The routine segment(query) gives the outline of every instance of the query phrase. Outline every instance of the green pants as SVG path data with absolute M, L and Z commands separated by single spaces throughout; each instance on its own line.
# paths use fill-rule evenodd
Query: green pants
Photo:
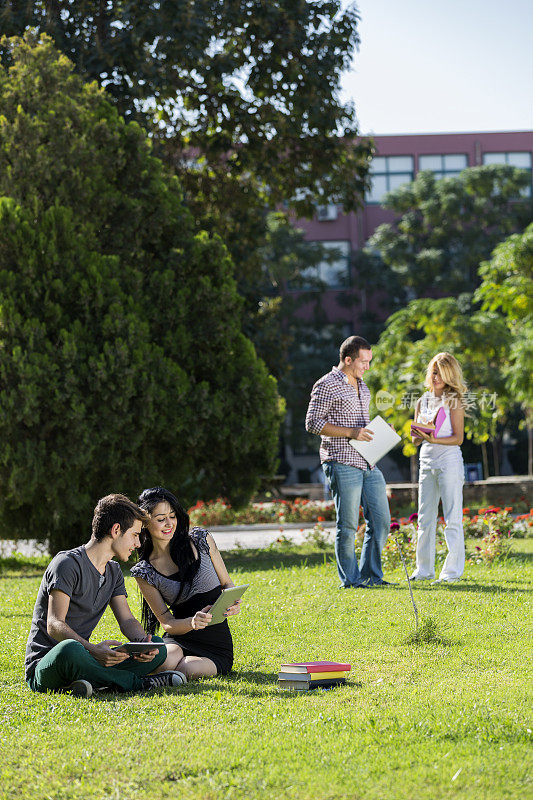
M 110 687 L 119 691 L 132 691 L 141 690 L 143 683 L 142 678 L 151 673 L 163 663 L 166 657 L 166 649 L 160 649 L 158 654 L 150 662 L 142 662 L 130 657 L 114 667 L 104 667 L 78 641 L 67 639 L 57 644 L 39 661 L 33 675 L 27 682 L 32 691 L 42 692 L 64 688 L 74 681 L 81 679 L 87 680 L 95 687 Z M 162 643 L 162 638 L 154 637 L 152 641 Z

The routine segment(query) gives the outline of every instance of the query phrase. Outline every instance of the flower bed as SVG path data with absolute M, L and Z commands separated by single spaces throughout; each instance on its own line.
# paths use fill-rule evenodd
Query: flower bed
M 189 510 L 191 525 L 209 527 L 223 525 L 240 525 L 268 523 L 314 523 L 336 520 L 333 500 L 322 501 L 299 498 L 292 500 L 277 500 L 251 503 L 240 509 L 235 509 L 224 497 L 209 502 L 199 501 Z M 533 535 L 533 508 L 527 513 L 514 516 L 512 507 L 490 507 L 479 509 L 475 514 L 468 508 L 463 508 L 463 520 L 465 537 L 483 538 L 488 532 L 488 526 L 504 535 L 510 534 L 514 536 L 521 537 Z M 417 519 L 416 513 L 408 517 L 392 518 L 402 526 Z
M 330 542 L 321 523 L 335 520 L 334 501 L 318 501 L 299 498 L 295 500 L 277 500 L 259 503 L 251 503 L 243 509 L 234 509 L 225 498 L 219 499 L 207 502 L 200 501 L 189 510 L 191 524 L 209 528 L 220 525 L 275 523 L 281 528 L 284 523 L 315 523 L 313 530 L 307 535 L 307 542 L 321 549 L 330 546 Z M 463 508 L 463 522 L 465 538 L 469 537 L 478 540 L 468 562 L 490 564 L 504 560 L 509 553 L 513 537 L 521 538 L 533 536 L 533 508 L 528 513 L 514 516 L 512 507 L 479 508 L 478 513 L 472 514 L 469 508 Z M 416 559 L 416 546 L 418 531 L 418 515 L 414 513 L 407 517 L 392 518 L 391 531 L 382 553 L 382 563 L 385 570 L 394 570 L 401 565 L 400 547 L 409 573 L 414 568 Z M 447 549 L 444 536 L 444 519 L 439 516 L 436 531 L 436 563 L 442 563 L 446 557 Z M 365 532 L 365 522 L 359 525 L 356 541 L 356 551 L 360 552 Z M 272 547 L 293 547 L 291 540 L 282 536 Z
M 463 509 L 463 522 L 465 537 L 472 537 L 480 540 L 469 560 L 470 563 L 493 563 L 505 559 L 509 553 L 512 537 L 521 538 L 533 536 L 533 509 L 528 513 L 512 517 L 512 508 L 489 507 L 479 509 L 479 513 L 471 516 L 468 508 Z M 409 569 L 415 564 L 416 556 L 417 524 L 418 515 L 414 513 L 408 518 L 393 519 L 391 523 L 391 532 L 382 554 L 383 566 L 394 570 L 401 562 L 397 542 L 398 541 Z M 438 562 L 444 560 L 447 552 L 444 536 L 444 519 L 439 517 L 436 530 L 437 542 L 436 557 Z M 361 531 L 364 536 L 364 524 Z
M 333 501 L 320 501 L 297 498 L 293 500 L 278 500 L 260 503 L 251 503 L 242 509 L 234 509 L 228 501 L 222 498 L 207 502 L 200 501 L 188 511 L 192 525 L 196 525 L 208 527 L 220 525 L 234 525 L 269 523 L 282 523 L 293 522 L 298 523 L 331 521 L 335 519 L 335 513 Z

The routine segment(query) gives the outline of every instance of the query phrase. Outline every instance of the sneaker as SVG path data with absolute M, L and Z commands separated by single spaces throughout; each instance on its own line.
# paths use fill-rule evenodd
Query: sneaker
M 181 672 L 177 670 L 173 671 L 165 671 L 143 678 L 143 690 L 147 691 L 149 690 L 163 688 L 174 688 L 187 683 L 187 677 Z
M 73 681 L 69 686 L 60 689 L 61 693 L 66 693 L 76 697 L 90 698 L 93 693 L 93 687 L 90 682 L 81 679 Z

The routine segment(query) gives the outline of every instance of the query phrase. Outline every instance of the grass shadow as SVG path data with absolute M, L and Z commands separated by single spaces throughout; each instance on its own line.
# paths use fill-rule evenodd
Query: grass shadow
M 240 569 L 247 572 L 269 570 L 305 566 L 315 566 L 321 564 L 335 563 L 335 557 L 333 549 L 304 552 L 296 552 L 292 549 L 246 549 L 242 548 L 234 551 L 225 551 L 223 555 L 224 561 L 229 571 Z
M 214 682 L 209 680 L 194 681 L 179 689 L 178 695 L 197 695 L 207 692 L 223 692 L 230 691 L 233 696 L 237 697 L 241 695 L 248 697 L 264 697 L 266 693 L 274 689 L 278 690 L 277 679 L 277 673 L 254 671 L 241 671 L 222 676 Z M 100 692 L 92 696 L 91 700 L 97 702 L 113 702 L 126 700 L 132 697 L 134 693 Z M 349 681 L 340 688 L 360 689 L 363 684 L 359 681 Z M 167 693 L 164 689 L 148 693 L 146 697 L 163 695 Z M 293 692 L 279 690 L 280 695 L 293 695 Z
M 507 594 L 527 594 L 531 592 L 531 588 L 517 588 L 508 586 L 509 581 L 505 580 L 505 585 L 486 584 L 478 583 L 444 583 L 432 588 L 449 592 L 465 593 L 474 592 L 478 593 Z
M 262 672 L 254 670 L 248 671 L 233 671 L 227 675 L 221 677 L 222 679 L 228 681 L 231 685 L 241 680 L 254 684 L 265 685 L 277 680 L 277 673 L 267 672 Z
M 525 562 L 533 562 L 533 553 L 519 552 L 512 550 L 507 555 L 506 561 Z

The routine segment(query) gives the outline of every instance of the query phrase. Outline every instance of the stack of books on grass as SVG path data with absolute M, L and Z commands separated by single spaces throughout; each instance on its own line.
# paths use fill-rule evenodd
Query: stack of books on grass
M 332 688 L 346 683 L 346 677 L 351 668 L 351 664 L 329 661 L 319 661 L 315 662 L 283 663 L 278 674 L 278 684 L 280 689 L 285 690 L 304 692 L 320 688 Z

